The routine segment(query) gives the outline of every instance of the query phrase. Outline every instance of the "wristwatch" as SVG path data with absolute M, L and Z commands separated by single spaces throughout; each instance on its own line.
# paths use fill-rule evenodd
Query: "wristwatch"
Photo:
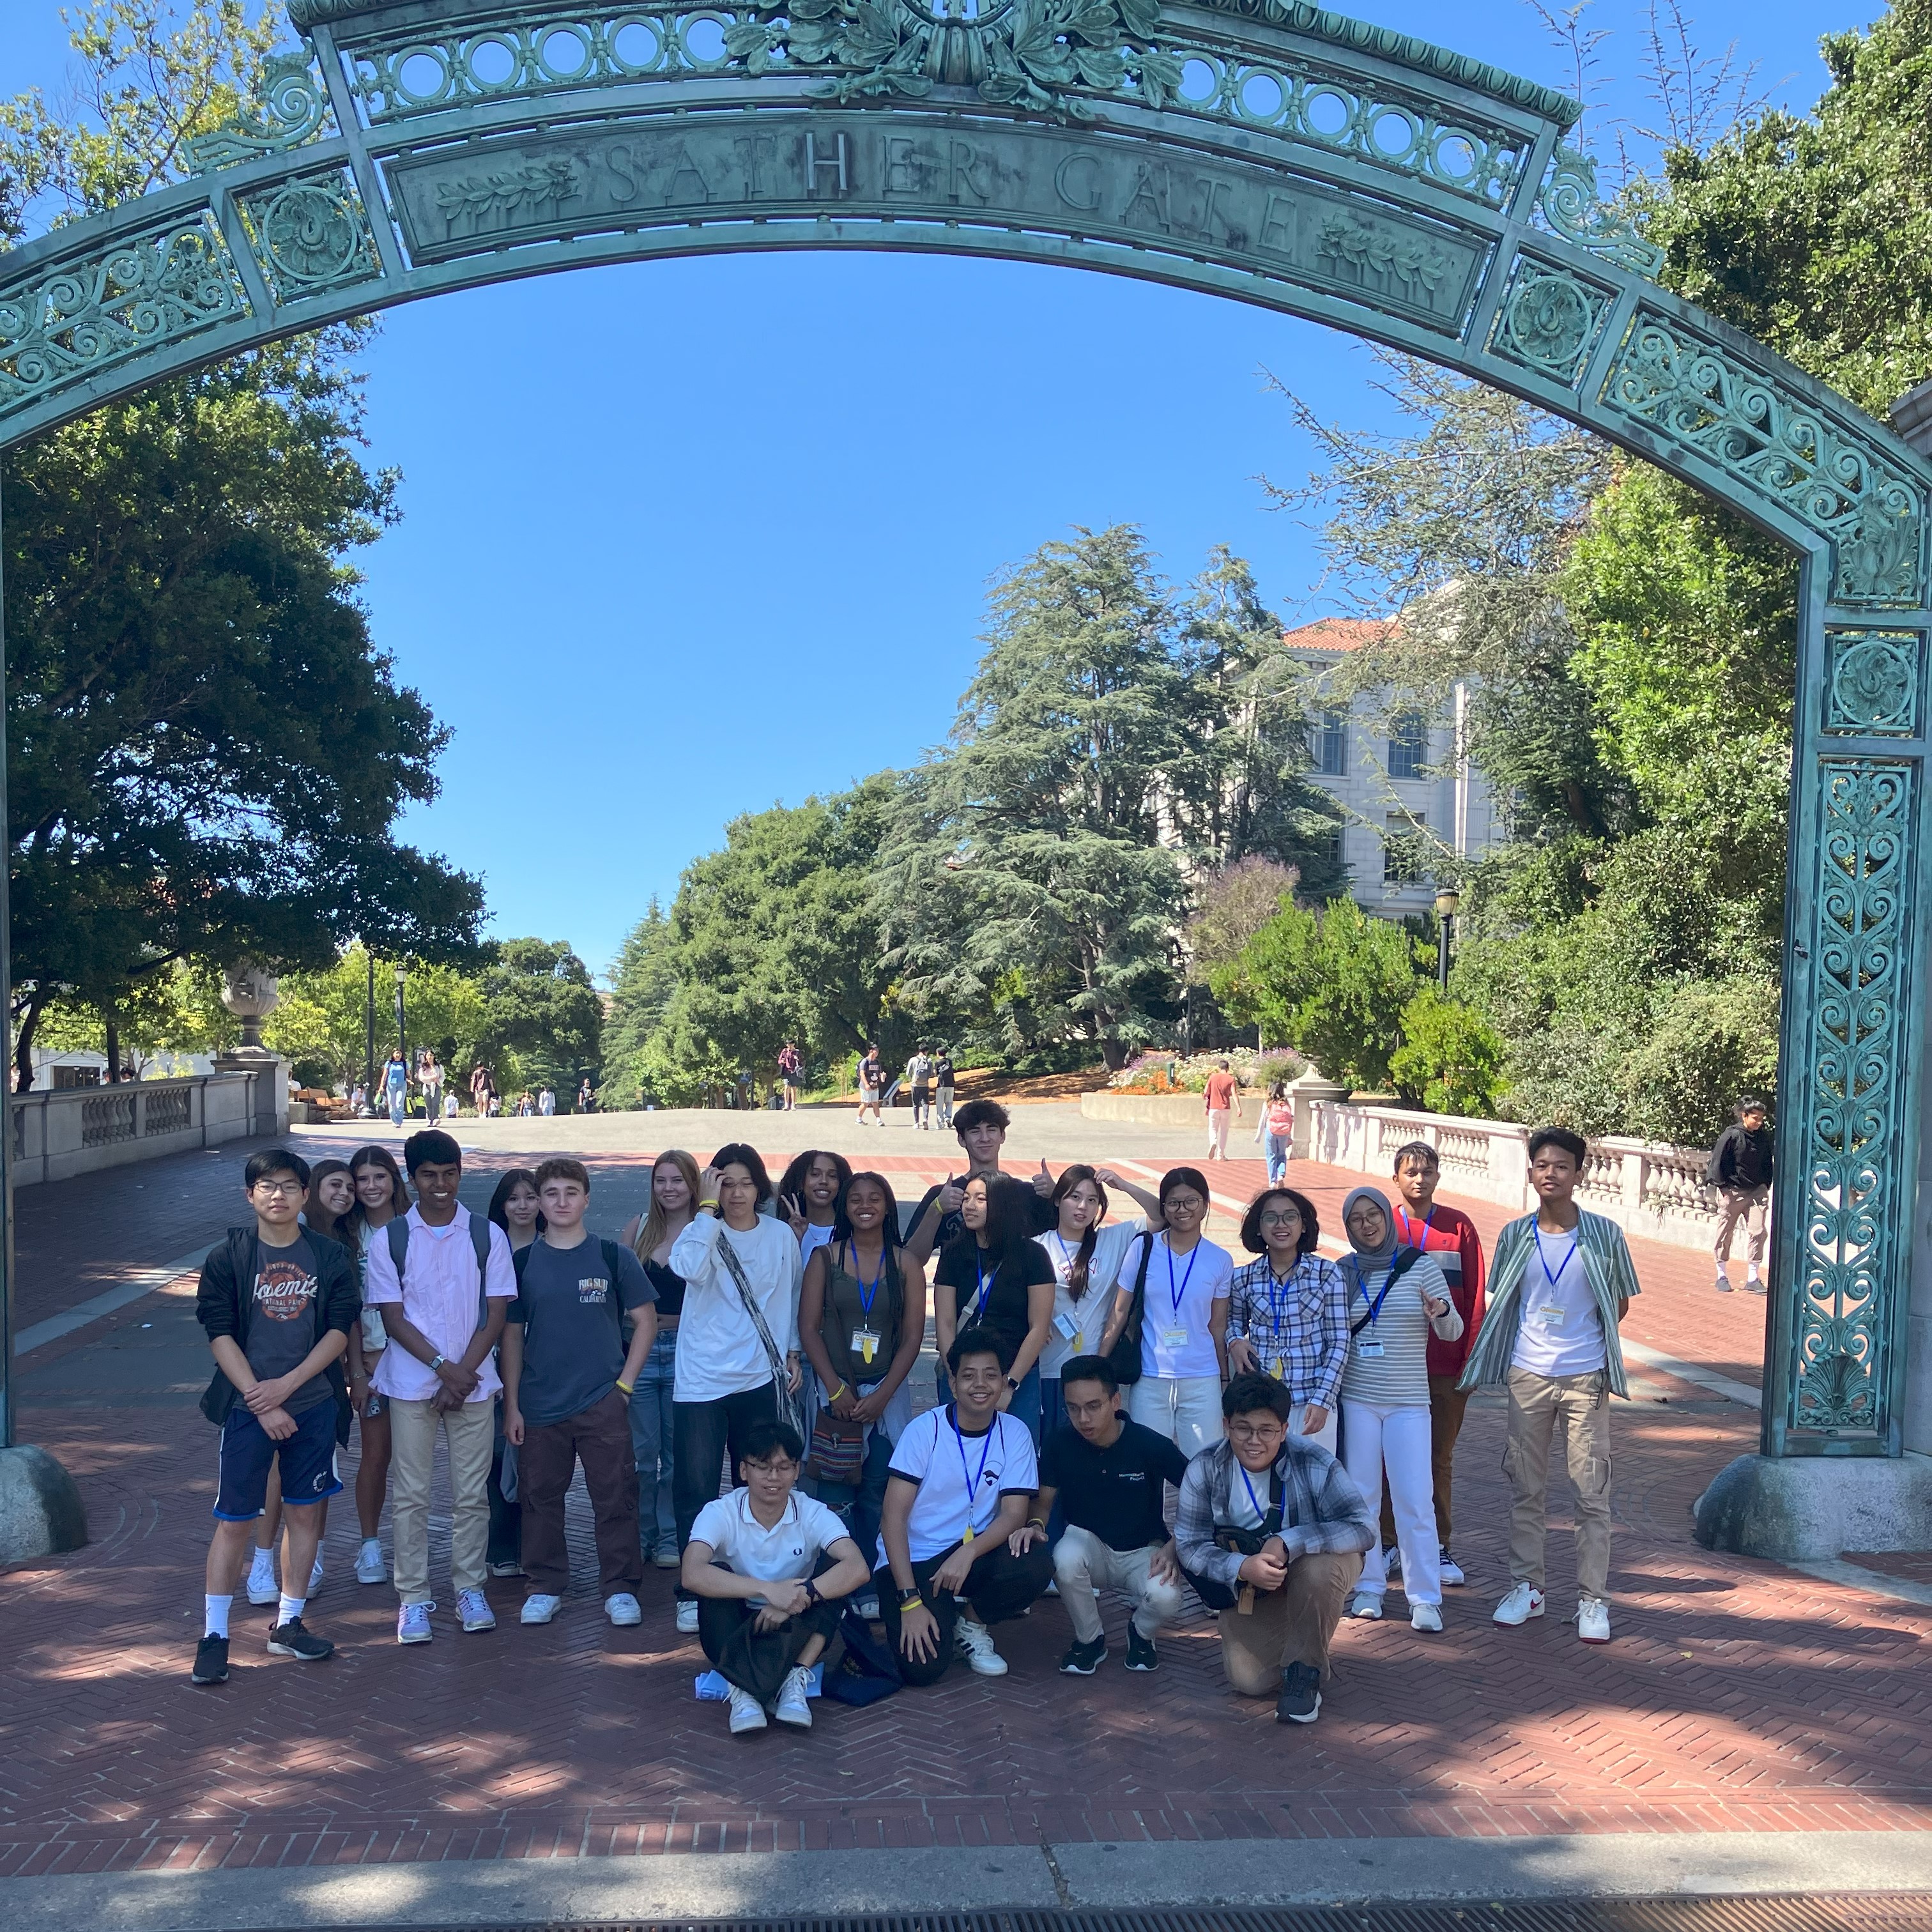
M 820 1604 L 823 1600 L 814 1580 L 808 1579 L 803 1586 L 811 1604 L 815 1606 Z
M 1006 1385 L 1010 1390 L 1017 1394 L 1020 1384 L 1010 1376 L 1006 1378 Z
M 432 1372 L 440 1371 L 448 1359 L 446 1355 L 438 1352 L 432 1359 L 429 1364 Z
M 923 1599 L 920 1588 L 916 1586 L 911 1588 L 902 1590 L 900 1593 L 900 1607 L 903 1610 L 922 1605 Z

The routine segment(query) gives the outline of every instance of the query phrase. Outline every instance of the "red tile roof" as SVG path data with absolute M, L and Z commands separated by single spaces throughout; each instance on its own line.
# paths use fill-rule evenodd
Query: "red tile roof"
M 1330 652 L 1351 651 L 1384 638 L 1394 628 L 1392 620 L 1332 617 L 1319 618 L 1314 622 L 1284 632 L 1282 642 L 1291 649 Z

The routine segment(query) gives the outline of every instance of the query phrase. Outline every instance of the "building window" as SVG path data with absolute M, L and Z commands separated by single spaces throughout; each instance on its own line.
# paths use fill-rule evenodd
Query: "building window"
M 1383 856 L 1383 884 L 1385 888 L 1401 889 L 1417 884 L 1423 877 L 1422 847 L 1426 819 L 1420 814 L 1391 813 L 1387 816 Z
M 1421 714 L 1412 712 L 1402 714 L 1395 722 L 1389 742 L 1388 760 L 1389 776 L 1394 779 L 1412 780 L 1424 778 L 1428 754 L 1428 731 L 1426 722 Z
M 1320 714 L 1315 736 L 1316 770 L 1321 776 L 1331 777 L 1346 776 L 1348 770 L 1348 718 L 1346 710 L 1331 709 Z

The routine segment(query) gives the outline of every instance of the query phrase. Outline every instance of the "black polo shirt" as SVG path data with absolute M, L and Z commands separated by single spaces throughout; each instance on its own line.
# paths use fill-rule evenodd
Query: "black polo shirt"
M 1098 1538 L 1111 1549 L 1124 1552 L 1165 1543 L 1168 1534 L 1163 1517 L 1164 1483 L 1180 1484 L 1188 1460 L 1171 1440 L 1131 1420 L 1125 1420 L 1120 1434 L 1109 1448 L 1097 1449 L 1068 1424 L 1055 1431 L 1045 1445 L 1040 1467 L 1040 1484 L 1055 1489 L 1067 1522 Z

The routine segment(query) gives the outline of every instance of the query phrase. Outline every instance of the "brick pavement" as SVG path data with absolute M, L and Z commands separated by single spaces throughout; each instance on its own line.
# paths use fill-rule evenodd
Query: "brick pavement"
M 353 1515 L 338 1504 L 313 1622 L 342 1646 L 318 1669 L 270 1661 L 257 1647 L 269 1612 L 238 1608 L 233 1682 L 213 1692 L 186 1683 L 212 1486 L 212 1436 L 192 1408 L 207 1365 L 186 1281 L 32 1358 L 22 1385 L 28 1436 L 63 1457 L 82 1482 L 97 1540 L 75 1556 L 0 1576 L 0 1630 L 10 1660 L 0 1774 L 0 1876 L 100 1869 L 1078 1840 L 1924 1828 L 1932 1817 L 1932 1611 L 1769 1565 L 1701 1551 L 1689 1538 L 1689 1505 L 1713 1471 L 1756 1442 L 1754 1412 L 1651 1371 L 1616 1412 L 1616 1642 L 1586 1650 L 1562 1619 L 1572 1606 L 1568 1523 L 1552 1532 L 1552 1616 L 1516 1633 L 1495 1630 L 1486 1613 L 1507 1576 L 1500 1402 L 1473 1403 L 1458 1463 L 1456 1544 L 1472 1587 L 1450 1594 L 1442 1636 L 1417 1637 L 1400 1621 L 1344 1628 L 1330 1698 L 1312 1732 L 1277 1728 L 1268 1707 L 1226 1694 L 1211 1624 L 1198 1612 L 1168 1637 L 1160 1675 L 1067 1681 L 1052 1673 L 1066 1626 L 1051 1602 L 1001 1634 L 1013 1674 L 996 1683 L 963 1676 L 856 1713 L 824 1706 L 812 1733 L 730 1739 L 719 1708 L 692 1699 L 700 1653 L 671 1630 L 668 1576 L 649 1574 L 643 1628 L 614 1632 L 602 1622 L 579 1520 L 571 1600 L 556 1624 L 528 1631 L 514 1624 L 518 1586 L 491 1584 L 503 1628 L 464 1639 L 446 1616 L 427 1650 L 395 1646 L 392 1593 L 350 1582 Z M 1631 1331 L 1667 1354 L 1754 1381 L 1762 1304 L 1711 1292 L 1702 1258 L 1646 1246 Z M 613 1216 L 642 1167 L 598 1156 L 598 1204 Z M 1216 1192 L 1238 1204 L 1260 1179 L 1258 1163 L 1233 1162 L 1214 1175 Z M 1294 1178 L 1329 1211 L 1353 1177 L 1306 1168 Z M 1486 1235 L 1504 1217 L 1472 1205 Z

